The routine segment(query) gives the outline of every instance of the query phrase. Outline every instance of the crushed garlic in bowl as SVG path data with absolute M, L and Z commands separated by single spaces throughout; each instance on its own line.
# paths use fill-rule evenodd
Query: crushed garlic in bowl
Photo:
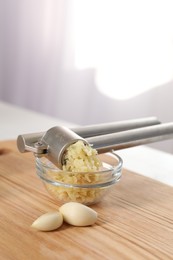
M 36 158 L 36 167 L 38 176 L 41 178 L 48 192 L 57 200 L 62 203 L 71 202 L 69 201 L 78 202 L 86 205 L 90 205 L 99 202 L 116 182 L 120 179 L 121 175 L 122 167 L 122 159 L 117 155 L 114 152 L 110 153 L 102 154 L 98 155 L 96 150 L 91 147 L 84 144 L 80 140 L 78 142 L 72 145 L 68 148 L 64 157 L 64 164 L 62 170 L 58 168 L 48 160 L 45 158 Z

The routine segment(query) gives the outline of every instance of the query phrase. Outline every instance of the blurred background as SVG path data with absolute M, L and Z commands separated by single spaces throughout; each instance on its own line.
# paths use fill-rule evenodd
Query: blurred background
M 173 1 L 169 0 L 67 0 L 0 0 L 0 100 L 22 107 L 71 122 L 75 124 L 84 125 L 131 119 L 150 116 L 156 116 L 163 122 L 173 121 L 172 101 L 173 95 L 173 19 L 172 11 Z M 160 143 L 152 144 L 151 146 L 168 152 L 173 153 L 173 140 Z

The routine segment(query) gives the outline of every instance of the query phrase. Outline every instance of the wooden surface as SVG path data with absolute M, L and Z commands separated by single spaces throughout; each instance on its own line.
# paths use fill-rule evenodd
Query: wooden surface
M 173 188 L 137 174 L 123 170 L 123 176 L 120 182 L 116 185 L 111 193 L 99 204 L 92 206 L 99 214 L 97 223 L 91 227 L 75 227 L 65 224 L 58 230 L 51 232 L 42 232 L 33 230 L 30 226 L 35 219 L 47 211 L 58 209 L 58 204 L 48 195 L 41 182 L 36 175 L 35 168 L 34 158 L 31 153 L 21 154 L 17 151 L 15 141 L 0 142 L 0 207 L 0 259 L 6 260 L 10 259 L 14 260 L 35 259 L 88 259 L 136 259 L 140 260 L 145 259 L 173 259 Z

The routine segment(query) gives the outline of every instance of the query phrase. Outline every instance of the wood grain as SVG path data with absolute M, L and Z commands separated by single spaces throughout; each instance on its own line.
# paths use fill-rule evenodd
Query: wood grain
M 65 224 L 60 229 L 53 232 L 42 232 L 33 230 L 30 226 L 35 219 L 47 211 L 58 209 L 58 204 L 48 195 L 41 182 L 36 175 L 34 158 L 31 153 L 21 154 L 17 151 L 16 145 L 14 141 L 5 141 L 0 143 L 0 197 L 0 259 L 6 260 L 10 259 L 14 260 L 35 259 L 93 259 L 136 259 L 140 260 L 145 259 L 173 259 L 173 188 L 153 180 L 125 170 L 123 170 L 123 176 L 120 182 L 115 186 L 110 194 L 98 204 L 91 207 L 98 212 L 99 216 L 97 223 L 91 227 L 75 227 Z

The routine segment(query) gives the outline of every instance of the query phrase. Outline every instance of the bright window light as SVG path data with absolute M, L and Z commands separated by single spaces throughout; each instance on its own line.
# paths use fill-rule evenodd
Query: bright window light
M 96 72 L 96 76 L 95 81 L 98 88 L 101 92 L 113 98 L 120 99 L 128 99 L 140 94 L 154 87 L 161 85 L 170 81 L 173 77 L 173 17 L 172 13 L 173 7 L 173 1 L 171 0 L 113 0 L 87 0 L 87 1 L 73 0 L 73 14 L 75 57 L 75 65 L 77 69 L 94 68 Z

